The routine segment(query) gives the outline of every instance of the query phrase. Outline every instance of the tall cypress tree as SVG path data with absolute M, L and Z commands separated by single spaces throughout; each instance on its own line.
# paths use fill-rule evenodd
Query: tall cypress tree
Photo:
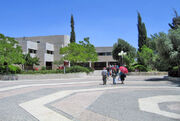
M 145 25 L 142 21 L 140 13 L 138 11 L 138 25 L 137 23 L 138 31 L 138 48 L 139 46 L 138 51 L 141 51 L 142 46 L 148 43 L 146 42 L 147 40 L 147 34 Z
M 71 32 L 70 41 L 71 43 L 76 41 L 75 38 L 74 23 L 74 19 L 72 14 L 71 17 Z

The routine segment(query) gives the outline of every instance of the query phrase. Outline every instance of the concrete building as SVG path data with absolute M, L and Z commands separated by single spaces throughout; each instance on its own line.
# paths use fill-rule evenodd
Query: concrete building
M 59 54 L 59 49 L 62 47 L 67 46 L 70 42 L 70 37 L 67 35 L 55 35 L 53 36 L 43 36 L 29 37 L 25 37 L 15 38 L 15 40 L 17 40 L 22 47 L 23 53 L 30 53 L 31 57 L 35 57 L 35 56 L 39 58 L 40 62 L 39 68 L 40 68 L 45 65 L 46 69 L 53 69 L 57 68 L 56 65 L 53 64 L 54 61 L 58 61 L 63 56 Z
M 109 65 L 115 64 L 118 62 L 112 58 L 112 51 L 113 47 L 96 47 L 96 51 L 98 55 L 98 61 L 94 63 L 94 67 L 96 70 L 100 70 L 98 69 L 102 70 L 103 67 L 107 67 Z
M 60 60 L 61 57 L 62 59 L 62 55 L 59 54 L 59 49 L 62 47 L 67 46 L 70 42 L 70 37 L 67 35 L 55 35 L 53 36 L 43 36 L 29 37 L 25 37 L 15 38 L 19 43 L 22 47 L 23 53 L 25 53 L 25 54 L 29 52 L 32 58 L 33 57 L 38 57 L 40 61 L 40 65 L 36 67 L 38 67 L 40 70 L 42 66 L 46 67 L 46 69 L 56 69 L 58 65 L 54 65 L 53 62 L 56 61 Z M 98 55 L 98 61 L 94 63 L 89 62 L 85 64 L 82 65 L 84 65 L 92 67 L 97 70 L 104 68 L 102 67 L 106 67 L 110 64 L 114 64 L 118 62 L 112 58 L 112 51 L 113 47 L 97 47 L 95 48 Z

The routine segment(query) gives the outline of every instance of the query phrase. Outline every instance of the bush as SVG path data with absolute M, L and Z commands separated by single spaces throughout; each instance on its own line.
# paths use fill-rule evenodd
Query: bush
M 43 66 L 42 65 L 41 70 L 46 70 L 46 68 L 47 67 Z
M 73 67 L 66 68 L 66 73 L 71 73 L 84 72 L 88 73 L 92 71 L 91 70 L 85 67 L 79 66 L 75 65 L 77 66 L 71 66 Z
M 180 77 L 180 75 L 178 75 L 178 66 L 176 66 L 172 68 L 168 71 L 168 75 L 174 77 Z
M 130 68 L 134 68 L 132 70 L 136 71 L 134 70 L 143 71 L 147 72 L 148 70 L 145 66 L 138 64 L 136 65 L 134 65 Z
M 92 72 L 95 71 L 91 68 L 88 68 L 80 66 L 73 66 L 71 67 L 67 67 L 66 69 L 66 73 L 72 73 L 83 72 L 90 73 L 88 72 Z M 22 74 L 45 74 L 60 73 L 64 73 L 64 70 L 58 69 L 56 70 L 43 70 L 33 71 L 31 70 L 27 71 L 23 71 Z
M 12 65 L 9 65 L 8 68 L 8 72 L 10 72 L 12 74 L 21 73 L 21 71 L 20 67 Z
M 28 71 L 23 71 L 22 74 L 46 74 L 59 73 L 63 73 L 63 70 L 42 70 L 36 71 L 30 70 Z

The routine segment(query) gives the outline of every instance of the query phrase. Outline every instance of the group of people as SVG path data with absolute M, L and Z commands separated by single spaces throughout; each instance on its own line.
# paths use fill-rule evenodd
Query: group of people
M 124 84 L 124 79 L 125 81 L 126 74 L 121 71 L 119 66 L 117 65 L 109 65 L 108 67 L 104 67 L 101 74 L 102 75 L 103 85 L 106 85 L 107 79 L 111 78 L 110 77 L 110 75 L 113 79 L 113 84 L 116 84 L 116 77 L 118 77 L 118 80 L 121 80 L 121 84 Z

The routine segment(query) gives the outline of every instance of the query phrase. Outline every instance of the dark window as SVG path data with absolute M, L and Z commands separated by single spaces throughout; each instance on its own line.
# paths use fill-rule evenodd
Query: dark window
M 48 70 L 52 70 L 52 62 L 46 62 L 46 69 Z
M 54 52 L 49 50 L 47 50 L 47 54 L 54 54 Z
M 32 53 L 36 54 L 37 52 L 37 50 L 32 49 L 28 49 L 29 54 L 30 53 Z
M 107 52 L 106 55 L 109 56 L 113 54 L 111 52 Z
M 100 52 L 99 51 L 98 56 L 111 56 L 113 54 L 110 52 Z
M 97 56 L 105 56 L 105 53 L 101 52 L 97 54 L 99 55 Z

